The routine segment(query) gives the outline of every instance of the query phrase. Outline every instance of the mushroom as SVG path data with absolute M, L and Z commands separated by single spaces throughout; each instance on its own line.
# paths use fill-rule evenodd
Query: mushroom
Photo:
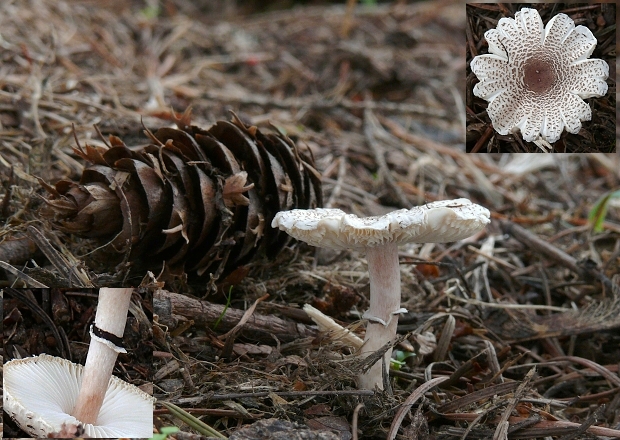
M 4 365 L 4 408 L 23 430 L 37 437 L 45 437 L 76 428 L 93 438 L 130 437 L 150 437 L 152 433 L 153 398 L 139 389 L 111 375 L 118 352 L 126 352 L 121 345 L 132 289 L 111 289 L 101 288 L 95 322 L 90 328 L 91 339 L 85 367 L 63 359 L 43 354 L 33 357 L 11 360 Z
M 565 14 L 557 14 L 544 26 L 537 9 L 524 8 L 515 13 L 515 18 L 500 18 L 496 29 L 488 30 L 485 34 L 490 53 L 477 56 L 470 63 L 471 69 L 480 81 L 473 89 L 474 95 L 488 101 L 487 112 L 496 131 L 503 135 L 520 131 L 525 141 L 548 145 L 556 142 L 564 129 L 573 134 L 579 133 L 582 121 L 589 121 L 592 117 L 590 106 L 582 100 L 607 94 L 608 63 L 600 59 L 588 59 L 598 42 L 590 30 L 582 25 L 575 27 L 573 20 Z
M 365 252 L 368 264 L 370 287 L 370 308 L 363 316 L 368 322 L 364 343 L 360 355 L 365 356 L 376 351 L 395 338 L 399 313 L 407 313 L 400 305 L 400 276 L 398 254 L 398 245 L 405 243 L 451 242 L 465 238 L 483 229 L 490 221 L 489 210 L 466 199 L 431 202 L 411 209 L 398 210 L 379 217 L 360 218 L 337 209 L 292 210 L 277 213 L 271 227 L 278 227 L 297 239 L 314 246 L 340 250 L 352 249 Z M 378 362 L 359 378 L 359 387 L 363 389 L 382 388 L 382 364 Z M 384 356 L 384 364 L 389 372 L 390 348 Z

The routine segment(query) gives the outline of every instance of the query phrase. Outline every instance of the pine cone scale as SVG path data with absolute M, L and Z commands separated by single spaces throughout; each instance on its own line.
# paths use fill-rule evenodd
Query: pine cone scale
M 209 163 L 207 157 L 203 154 L 201 149 L 194 138 L 191 137 L 188 133 L 170 128 L 161 128 L 156 131 L 155 136 L 160 142 L 167 145 L 171 142 L 173 146 L 177 148 L 181 153 L 184 156 L 190 161 L 199 161 L 206 164 Z
M 140 212 L 140 224 L 149 225 L 153 230 L 160 225 L 162 217 L 166 217 L 169 213 L 166 208 L 169 204 L 170 196 L 164 185 L 164 182 L 151 167 L 142 162 L 135 160 L 126 158 L 119 160 L 114 164 L 116 168 L 128 172 L 131 180 L 135 176 L 139 181 L 139 185 L 135 185 L 136 189 L 140 191 L 146 204 L 142 203 L 140 205 L 146 208 L 145 212 Z M 127 184 L 133 187 L 135 182 L 128 181 Z M 150 231 L 147 228 L 140 236 Z
M 226 146 L 210 135 L 207 135 L 196 133 L 196 139 L 202 150 L 208 155 L 211 165 L 223 175 L 235 174 L 241 171 L 241 168 L 234 155 Z
M 278 158 L 279 161 L 284 163 L 288 173 L 289 178 L 293 186 L 292 197 L 293 197 L 292 204 L 301 208 L 305 205 L 304 201 L 308 199 L 304 192 L 304 187 L 300 165 L 295 159 L 293 152 L 294 146 L 289 145 L 282 139 L 276 136 L 271 136 L 266 140 L 269 142 L 261 141 L 265 145 L 273 145 L 271 153 Z
M 268 192 L 266 179 L 268 175 L 266 168 L 256 144 L 244 133 L 236 126 L 225 121 L 220 121 L 213 126 L 208 132 L 221 142 L 232 154 L 240 164 L 240 168 L 249 173 L 250 181 L 254 183 L 257 192 L 259 196 L 264 197 Z
M 91 163 L 83 172 L 80 182 L 60 181 L 55 186 L 43 185 L 50 194 L 42 213 L 56 228 L 85 237 L 99 237 L 112 245 L 103 247 L 101 251 L 133 263 L 134 270 L 150 270 L 156 273 L 164 262 L 169 274 L 221 277 L 261 255 L 274 257 L 288 241 L 288 235 L 268 226 L 277 212 L 283 210 L 321 206 L 321 183 L 310 156 L 301 154 L 291 140 L 281 134 L 264 134 L 255 127 L 247 127 L 235 116 L 232 122 L 220 121 L 207 130 L 189 124 L 189 113 L 185 113 L 177 122 L 179 129 L 163 127 L 154 132 L 144 131 L 153 143 L 139 150 L 129 149 L 118 137 L 110 136 L 108 150 L 88 145 L 74 149 L 76 153 Z

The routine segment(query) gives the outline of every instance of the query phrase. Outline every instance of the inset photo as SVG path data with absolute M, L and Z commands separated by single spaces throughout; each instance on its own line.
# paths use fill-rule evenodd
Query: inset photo
M 0 290 L 3 294 L 3 410 L 10 417 L 4 417 L 4 437 L 23 438 L 118 438 L 123 437 L 146 438 L 152 436 L 154 398 L 152 394 L 152 295 L 132 289 L 103 288 L 99 289 L 6 289 Z
M 471 153 L 612 153 L 616 152 L 616 3 L 581 4 L 573 3 L 501 4 L 471 3 L 466 5 L 467 16 L 466 31 L 467 75 L 466 97 L 467 111 L 466 152 Z

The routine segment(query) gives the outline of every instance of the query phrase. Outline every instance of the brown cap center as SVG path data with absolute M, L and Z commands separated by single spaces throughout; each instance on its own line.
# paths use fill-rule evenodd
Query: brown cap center
M 536 93 L 543 93 L 549 90 L 555 82 L 556 76 L 553 68 L 550 62 L 538 59 L 529 59 L 524 66 L 524 84 L 527 89 Z

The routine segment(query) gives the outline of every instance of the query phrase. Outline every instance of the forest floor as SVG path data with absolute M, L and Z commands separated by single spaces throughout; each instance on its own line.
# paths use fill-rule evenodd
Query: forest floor
M 360 439 L 557 438 L 620 438 L 620 206 L 620 155 L 595 152 L 576 154 L 466 154 L 466 125 L 471 124 L 466 37 L 466 6 L 448 1 L 359 5 L 353 14 L 344 5 L 316 5 L 269 11 L 217 2 L 163 1 L 160 7 L 146 1 L 3 1 L 0 5 L 0 172 L 4 195 L 0 198 L 0 287 L 85 287 L 139 285 L 152 292 L 154 315 L 153 393 L 159 401 L 178 405 L 229 439 L 266 439 L 279 429 L 288 438 Z M 38 181 L 79 180 L 87 164 L 73 149 L 78 145 L 106 146 L 99 134 L 119 136 L 133 152 L 150 143 L 143 131 L 174 126 L 172 110 L 179 113 L 192 106 L 192 124 L 207 128 L 218 121 L 231 119 L 231 109 L 245 124 L 269 133 L 274 125 L 300 149 L 311 153 L 322 184 L 322 205 L 367 217 L 438 200 L 466 198 L 491 210 L 491 224 L 482 232 L 455 244 L 403 245 L 400 249 L 402 304 L 409 311 L 399 319 L 398 361 L 392 365 L 390 388 L 384 391 L 357 390 L 355 380 L 362 366 L 353 348 L 327 334 L 321 334 L 301 308 L 309 303 L 363 337 L 362 313 L 368 308 L 368 273 L 363 253 L 326 251 L 292 242 L 269 261 L 258 257 L 227 278 L 208 284 L 188 277 L 157 279 L 161 266 L 136 274 L 108 261 L 104 243 L 58 231 L 39 215 L 48 194 Z M 176 425 L 182 430 L 171 436 L 180 440 L 209 437 L 203 427 L 190 426 L 158 403 L 153 429 Z M 596 231 L 588 217 L 594 211 L 602 221 Z M 613 193 L 604 209 L 595 210 L 596 202 Z M 615 62 L 608 81 L 615 96 Z M 446 380 L 431 387 L 423 386 L 438 377 Z

